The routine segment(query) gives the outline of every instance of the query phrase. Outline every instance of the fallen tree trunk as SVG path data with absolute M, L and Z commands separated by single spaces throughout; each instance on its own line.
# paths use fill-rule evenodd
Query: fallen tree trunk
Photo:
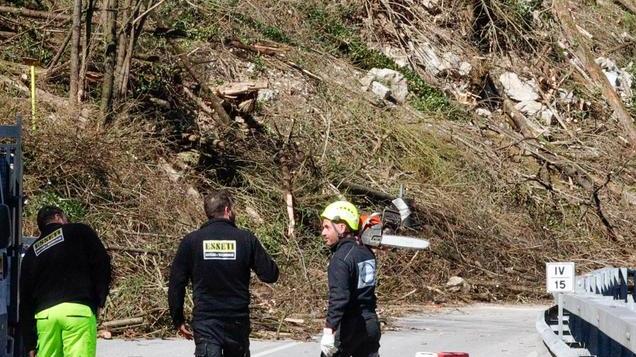
M 0 31 L 0 38 L 7 39 L 9 39 L 15 36 L 17 36 L 17 33 L 8 31 Z
M 580 34 L 569 10 L 567 0 L 555 0 L 554 7 L 555 17 L 559 19 L 569 44 L 575 48 L 574 53 L 584 66 L 589 75 L 593 85 L 600 87 L 601 92 L 608 104 L 612 109 L 617 119 L 622 126 L 628 141 L 634 149 L 636 146 L 636 128 L 630 115 L 619 96 L 610 83 L 600 67 L 595 61 L 593 54 L 585 44 L 585 39 Z M 632 150 L 632 156 L 636 150 Z
M 223 107 L 221 99 L 212 91 L 206 83 L 204 83 L 194 71 L 192 65 L 178 45 L 172 39 L 168 38 L 166 39 L 173 49 L 181 65 L 181 66 L 200 87 L 207 96 L 210 101 L 215 112 L 224 125 L 231 126 L 233 121 L 227 112 Z
M 616 4 L 617 3 L 632 13 L 636 15 L 636 2 L 635 2 L 632 0 L 615 0 Z
M 65 108 L 68 106 L 68 102 L 63 98 L 52 94 L 47 92 L 40 89 L 36 89 L 36 97 L 38 101 L 42 101 L 59 108 Z M 0 75 L 0 84 L 7 85 L 23 93 L 28 96 L 31 92 L 29 87 L 23 84 L 18 81 L 12 79 L 5 76 Z
M 3 71 L 9 72 L 18 75 L 29 73 L 30 69 L 30 66 L 24 64 L 6 61 L 0 60 L 0 67 L 2 67 Z M 38 67 L 35 67 L 36 77 L 42 74 L 47 72 Z
M 12 7 L 8 6 L 0 6 L 0 13 L 7 14 L 12 14 L 27 17 L 41 19 L 50 20 L 57 19 L 65 21 L 69 21 L 73 18 L 69 15 L 59 13 L 43 11 L 32 10 L 23 8 Z

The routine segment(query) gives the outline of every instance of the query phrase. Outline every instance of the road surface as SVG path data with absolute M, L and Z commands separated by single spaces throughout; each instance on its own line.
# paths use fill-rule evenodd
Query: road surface
M 518 357 L 532 356 L 540 340 L 535 329 L 536 316 L 546 306 L 512 305 L 473 305 L 468 307 L 444 309 L 440 311 L 419 314 L 397 319 L 396 323 L 397 331 L 384 331 L 381 341 L 380 356 L 412 357 L 418 352 L 435 352 L 450 351 L 467 352 L 473 357 L 513 356 Z M 139 340 L 135 341 L 113 340 L 98 340 L 98 357 L 143 357 L 147 356 L 160 357 L 192 356 L 194 349 L 193 341 L 177 340 Z M 251 340 L 251 357 L 319 356 L 318 335 L 315 340 L 310 342 L 292 341 L 271 341 Z

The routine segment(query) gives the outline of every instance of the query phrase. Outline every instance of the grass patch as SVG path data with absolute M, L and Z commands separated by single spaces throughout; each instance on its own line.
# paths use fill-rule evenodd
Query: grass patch
M 26 215 L 29 217 L 36 217 L 39 209 L 45 206 L 56 206 L 62 209 L 66 214 L 71 222 L 75 222 L 82 221 L 86 215 L 86 210 L 81 201 L 73 198 L 67 198 L 53 191 L 43 191 L 43 192 L 35 196 L 32 200 L 26 207 Z
M 632 33 L 636 33 L 636 15 L 633 14 L 626 11 L 623 17 L 623 22 L 627 30 L 627 32 Z
M 240 13 L 233 13 L 232 16 L 242 24 L 255 30 L 262 34 L 266 38 L 273 41 L 286 44 L 294 44 L 290 37 L 285 34 L 283 30 L 278 27 L 266 24 L 253 18 Z

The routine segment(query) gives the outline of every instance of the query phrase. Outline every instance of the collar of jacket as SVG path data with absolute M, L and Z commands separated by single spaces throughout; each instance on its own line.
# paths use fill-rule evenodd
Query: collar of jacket
M 225 218 L 214 218 L 210 219 L 200 227 L 203 228 L 215 223 L 219 222 L 220 223 L 224 223 L 229 224 L 235 227 L 236 227 L 235 223 Z
M 330 248 L 332 252 L 336 252 L 340 247 L 346 244 L 353 243 L 353 244 L 357 244 L 356 239 L 353 237 L 344 237 L 346 238 L 341 238 L 337 243 Z
M 56 223 L 50 223 L 46 225 L 38 238 L 41 238 L 46 236 L 57 229 L 62 227 L 63 225 L 64 224 Z

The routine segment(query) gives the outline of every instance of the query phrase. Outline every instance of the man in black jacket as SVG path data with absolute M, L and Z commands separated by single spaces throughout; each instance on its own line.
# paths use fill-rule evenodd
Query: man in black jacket
M 254 271 L 260 280 L 266 283 L 275 283 L 279 275 L 278 267 L 255 236 L 251 233 L 236 227 L 234 207 L 231 196 L 226 191 L 220 191 L 204 198 L 204 209 L 209 220 L 200 229 L 185 236 L 180 244 L 171 268 L 168 296 L 171 317 L 180 334 L 189 339 L 194 336 L 195 344 L 195 356 L 208 357 L 249 357 L 249 334 L 250 330 L 249 311 L 250 296 L 249 292 L 250 270 Z M 192 322 L 193 333 L 187 328 L 183 311 L 185 287 L 192 280 L 194 307 Z
M 321 344 L 322 356 L 331 357 L 375 357 L 379 356 L 380 327 L 376 313 L 376 298 L 375 294 L 376 278 L 376 263 L 375 256 L 371 249 L 359 243 L 354 235 L 359 228 L 359 214 L 357 208 L 352 204 L 346 201 L 338 201 L 328 205 L 321 215 L 322 220 L 322 235 L 333 254 L 330 261 L 328 271 L 329 299 L 327 316 Z
M 96 353 L 96 318 L 99 308 L 103 307 L 108 294 L 111 277 L 110 258 L 94 230 L 84 224 L 70 223 L 62 210 L 52 206 L 42 207 L 38 213 L 37 222 L 41 234 L 26 252 L 21 265 L 20 288 L 20 316 L 24 345 L 30 356 L 56 357 L 94 357 Z

